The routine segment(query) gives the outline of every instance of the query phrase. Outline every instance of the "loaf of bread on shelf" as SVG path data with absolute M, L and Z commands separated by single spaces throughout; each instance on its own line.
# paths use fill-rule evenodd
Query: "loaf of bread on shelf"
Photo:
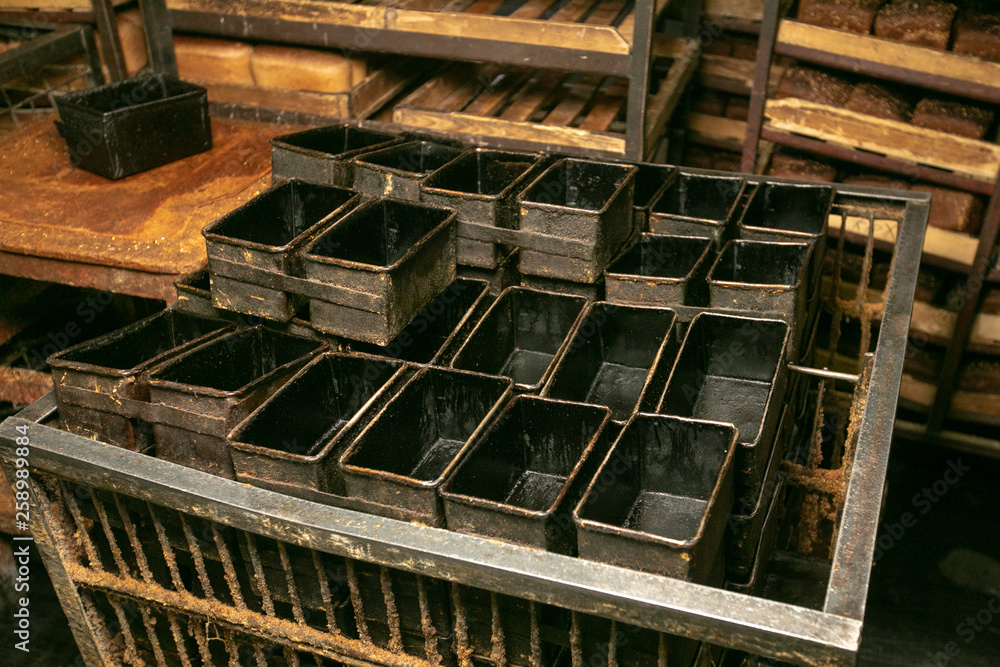
M 312 49 L 267 45 L 259 45 L 254 48 L 251 64 L 254 78 L 259 87 L 332 93 L 345 92 L 351 88 L 354 76 L 351 60 L 337 53 Z
M 915 341 L 911 338 L 908 342 L 904 359 L 904 373 L 920 380 L 932 383 L 936 383 L 940 374 L 940 368 L 942 360 L 942 349 L 936 345 L 920 340 Z
M 943 50 L 947 50 L 957 9 L 955 5 L 939 0 L 894 0 L 881 7 L 874 21 L 874 32 L 877 37 Z
M 982 223 L 983 211 L 983 204 L 982 199 L 970 193 L 929 184 L 921 183 L 914 185 L 911 189 L 915 191 L 931 193 L 931 200 L 928 224 L 934 227 L 971 234 L 977 234 Z
M 131 76 L 136 74 L 148 64 L 148 55 L 144 27 L 140 11 L 137 7 L 117 14 L 115 18 L 115 28 L 119 37 L 123 63 L 127 74 Z M 106 75 L 108 59 L 104 51 L 104 41 L 101 37 L 95 40 L 99 58 L 105 66 Z M 0 53 L 5 49 L 0 44 Z
M 979 312 L 993 315 L 1000 314 L 1000 288 L 983 289 L 982 299 L 980 303 Z
M 800 0 L 797 17 L 801 21 L 812 24 L 832 28 L 866 34 L 870 33 L 877 12 L 882 0 Z
M 854 87 L 845 105 L 848 110 L 888 120 L 903 122 L 909 122 L 913 110 L 912 106 L 905 97 L 889 87 L 872 82 L 861 82 Z
M 836 181 L 837 169 L 826 163 L 787 153 L 775 153 L 771 159 L 768 172 L 771 176 L 826 182 Z
M 935 98 L 923 98 L 915 107 L 912 119 L 914 125 L 925 128 L 976 139 L 983 139 L 993 122 L 993 113 L 988 109 L 958 101 Z
M 732 57 L 733 42 L 725 34 L 721 34 L 714 38 L 706 39 L 704 44 L 702 44 L 701 49 L 703 54 L 707 54 L 719 56 Z
M 126 71 L 130 76 L 137 73 L 148 64 L 148 56 L 144 25 L 139 8 L 134 8 L 117 14 L 116 23 Z
M 961 390 L 979 393 L 1000 394 L 1000 357 L 982 355 L 971 359 L 965 363 L 959 375 L 957 387 Z
M 352 86 L 359 84 L 368 76 L 368 71 L 367 62 L 364 58 L 356 57 L 348 57 L 351 69 Z
M 174 35 L 174 46 L 179 75 L 182 79 L 215 84 L 233 84 L 250 86 L 254 85 L 254 78 L 251 71 L 251 58 L 253 47 L 249 44 L 237 41 L 182 35 Z
M 852 89 L 852 84 L 844 78 L 813 68 L 801 66 L 792 66 L 786 70 L 779 83 L 776 93 L 776 98 L 795 98 L 831 106 L 842 107 L 849 99 Z
M 955 23 L 953 47 L 953 52 L 969 55 L 996 62 L 1000 62 L 1000 11 L 991 11 L 979 9 L 966 9 L 961 12 Z
M 682 165 L 703 169 L 712 169 L 714 162 L 714 151 L 705 147 L 690 143 L 689 142 L 684 151 L 682 159 Z

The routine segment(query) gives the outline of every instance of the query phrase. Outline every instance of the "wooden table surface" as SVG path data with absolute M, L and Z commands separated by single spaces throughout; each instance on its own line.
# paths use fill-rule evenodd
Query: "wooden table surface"
M 203 226 L 264 190 L 269 183 L 270 161 L 269 138 L 299 129 L 292 126 L 212 118 L 213 149 L 115 182 L 71 166 L 66 146 L 50 118 L 37 120 L 12 133 L 0 136 L 0 273 L 170 301 L 174 300 L 173 279 L 178 275 L 199 268 L 205 261 L 205 243 L 200 231 Z

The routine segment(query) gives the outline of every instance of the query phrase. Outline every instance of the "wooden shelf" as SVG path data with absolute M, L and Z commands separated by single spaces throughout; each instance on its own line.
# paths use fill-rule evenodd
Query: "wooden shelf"
M 747 125 L 745 121 L 691 112 L 688 116 L 688 141 L 702 145 L 732 151 L 737 153 L 741 152 L 745 137 Z
M 703 87 L 734 95 L 750 96 L 753 85 L 755 62 L 748 60 L 711 54 L 702 54 L 696 74 L 698 83 Z M 784 72 L 784 67 L 776 65 L 771 68 L 769 83 L 769 90 L 775 89 Z
M 773 53 L 857 73 L 887 79 L 1000 105 L 1000 63 L 989 62 L 972 56 L 913 45 L 866 35 L 808 24 L 785 18 L 780 23 Z
M 393 110 L 393 122 L 406 127 L 443 132 L 466 138 L 489 138 L 491 144 L 530 150 L 557 150 L 573 152 L 594 152 L 611 157 L 623 157 L 626 149 L 625 124 L 621 119 L 627 106 L 628 81 L 623 78 L 610 78 L 597 75 L 460 63 L 427 82 L 399 103 Z M 646 107 L 644 155 L 650 155 L 697 64 L 698 43 L 691 41 L 682 43 L 675 52 L 662 45 L 658 50 L 677 54 L 656 94 L 649 96 Z
M 948 415 L 948 419 L 1000 427 L 1000 394 L 983 393 L 956 389 L 953 393 Z M 899 399 L 900 406 L 919 412 L 926 411 L 933 405 L 937 387 L 933 384 L 904 372 L 901 380 Z
M 927 443 L 956 450 L 994 458 L 1000 458 L 1000 432 L 994 431 L 991 437 L 982 433 L 974 434 L 959 430 L 945 429 L 929 435 L 926 425 L 896 418 L 893 434 L 894 437 Z M 976 429 L 981 430 L 978 425 Z
M 510 12 L 510 4 L 497 0 L 363 0 L 356 2 L 317 0 L 262 0 L 251 3 L 236 3 L 225 0 L 167 0 L 176 30 L 254 39 L 268 39 L 350 49 L 376 51 L 442 58 L 624 75 L 630 72 L 635 17 L 634 4 L 621 0 L 572 0 L 563 4 L 555 0 L 526 0 Z M 653 14 L 658 15 L 668 2 L 657 0 Z
M 209 102 L 218 105 L 240 105 L 280 111 L 289 111 L 331 119 L 366 119 L 431 70 L 429 61 L 398 57 L 392 60 L 374 65 L 364 79 L 346 91 L 338 93 L 326 93 L 310 91 L 277 89 L 263 87 L 200 81 L 194 78 L 189 81 L 206 88 Z
M 945 347 L 951 339 L 957 319 L 957 313 L 948 310 L 923 301 L 914 301 L 909 330 L 911 335 L 918 333 L 923 340 Z M 988 354 L 1000 354 L 1000 314 L 978 313 L 974 323 L 968 349 L 973 352 Z M 865 303 L 884 303 L 884 292 L 870 287 L 865 293 Z M 842 283 L 840 287 L 840 297 L 846 299 L 852 299 L 856 297 L 858 286 L 848 283 Z M 831 279 L 824 279 L 824 294 L 832 288 Z
M 962 273 L 968 273 L 972 268 L 979 242 L 978 238 L 970 235 L 934 227 L 927 227 L 923 248 L 922 261 L 931 265 L 956 271 Z M 846 233 L 862 245 L 867 237 L 868 227 L 868 220 L 848 216 L 844 222 L 840 216 L 831 215 L 829 221 L 829 232 L 832 237 L 839 237 L 842 227 L 846 227 Z M 897 234 L 897 225 L 893 221 L 876 219 L 873 233 L 876 246 L 885 249 L 890 249 L 895 245 Z
M 905 123 L 881 119 L 847 110 L 794 98 L 767 100 L 765 114 L 770 129 L 815 139 L 847 149 L 877 154 L 905 165 L 929 167 L 935 170 L 948 172 L 977 184 L 976 192 L 989 195 L 1000 170 L 1000 145 L 918 127 Z

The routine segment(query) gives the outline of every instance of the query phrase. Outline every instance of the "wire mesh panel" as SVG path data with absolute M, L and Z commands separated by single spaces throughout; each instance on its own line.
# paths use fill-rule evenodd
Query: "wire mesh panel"
M 17 429 L 28 430 L 31 446 L 34 533 L 85 656 L 95 664 L 355 664 L 523 667 L 605 665 L 691 665 L 699 649 L 710 643 L 805 665 L 852 665 L 858 649 L 897 393 L 927 209 L 926 196 L 841 188 L 832 210 L 823 285 L 814 306 L 816 324 L 805 332 L 807 353 L 788 366 L 795 437 L 783 467 L 790 487 L 787 515 L 776 540 L 778 552 L 806 554 L 823 568 L 812 583 L 819 593 L 815 600 L 780 601 L 780 590 L 751 595 L 752 586 L 727 590 L 307 501 L 217 477 L 61 431 L 51 395 L 0 425 L 0 456 L 9 468 Z M 893 229 L 894 245 L 880 241 L 886 226 Z

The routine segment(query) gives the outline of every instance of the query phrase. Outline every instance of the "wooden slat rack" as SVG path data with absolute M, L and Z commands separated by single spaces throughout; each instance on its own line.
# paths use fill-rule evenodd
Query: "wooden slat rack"
M 752 170 L 757 163 L 760 140 L 848 162 L 990 197 L 978 237 L 929 227 L 922 261 L 957 271 L 966 277 L 960 311 L 950 314 L 937 342 L 945 343 L 945 353 L 936 385 L 904 383 L 902 404 L 908 387 L 913 390 L 908 405 L 928 414 L 926 424 L 903 422 L 899 431 L 909 436 L 934 441 L 945 439 L 961 447 L 968 447 L 967 439 L 945 429 L 946 420 L 984 421 L 962 405 L 982 403 L 958 389 L 958 379 L 965 351 L 998 351 L 991 341 L 984 340 L 983 321 L 977 313 L 984 284 L 1000 282 L 1000 272 L 991 260 L 1000 232 L 1000 145 L 984 141 L 974 141 L 799 100 L 767 100 L 767 88 L 774 56 L 788 56 L 807 62 L 993 104 L 1000 104 L 1000 64 L 965 55 L 784 19 L 780 0 L 765 0 L 743 155 L 743 170 Z M 993 435 L 988 446 L 976 445 L 977 451 L 1000 456 L 1000 437 Z M 888 236 L 878 242 L 893 243 Z M 925 335 L 918 326 L 913 332 Z
M 342 49 L 429 57 L 621 77 L 628 81 L 625 109 L 627 119 L 642 118 L 647 122 L 625 124 L 623 150 L 616 141 L 603 144 L 612 153 L 639 160 L 647 156 L 647 136 L 662 130 L 666 122 L 659 110 L 647 115 L 646 105 L 657 103 L 648 97 L 650 55 L 654 50 L 653 27 L 671 0 L 361 0 L 354 2 L 316 0 L 262 0 L 252 3 L 233 3 L 226 0 L 166 0 L 175 30 L 234 38 L 276 41 Z M 683 4 L 684 23 L 672 22 L 674 33 L 693 35 L 702 9 L 700 0 L 672 0 Z
M 530 150 L 557 150 L 621 158 L 627 154 L 626 117 L 628 80 L 621 77 L 463 63 L 458 63 L 420 87 L 393 109 L 393 122 L 406 127 L 447 132 L 463 137 L 488 140 L 490 144 Z M 699 50 L 693 41 L 677 40 L 675 46 L 665 45 L 661 50 L 677 57 L 654 61 L 669 66 L 658 88 L 647 100 L 643 157 L 651 155 L 697 63 Z

